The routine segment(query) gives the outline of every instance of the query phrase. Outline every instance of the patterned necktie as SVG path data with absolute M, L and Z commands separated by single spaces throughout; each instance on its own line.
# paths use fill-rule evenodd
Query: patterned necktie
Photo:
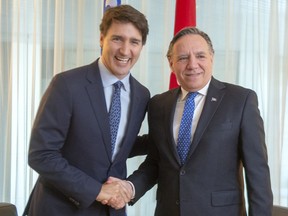
M 111 142 L 112 156 L 114 151 L 116 140 L 119 125 L 121 114 L 121 102 L 120 97 L 121 89 L 122 85 L 123 85 L 121 81 L 117 81 L 117 82 L 113 84 L 114 88 L 114 92 L 112 96 L 112 99 L 110 107 L 109 115 L 109 119 L 111 135 Z
M 194 98 L 195 98 L 198 93 L 196 92 L 189 92 L 185 103 L 182 117 L 179 129 L 178 137 L 177 142 L 177 150 L 180 158 L 181 164 L 182 165 L 183 165 L 185 161 L 190 147 L 191 139 L 191 132 L 192 122 L 195 106 Z

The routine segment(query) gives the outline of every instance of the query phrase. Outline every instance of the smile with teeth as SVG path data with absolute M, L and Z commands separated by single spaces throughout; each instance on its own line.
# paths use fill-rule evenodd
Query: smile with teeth
M 124 58 L 118 57 L 116 56 L 115 58 L 122 63 L 126 63 L 131 59 L 129 58 Z

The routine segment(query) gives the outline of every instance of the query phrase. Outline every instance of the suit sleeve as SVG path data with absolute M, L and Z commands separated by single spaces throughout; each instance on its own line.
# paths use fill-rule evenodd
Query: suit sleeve
M 42 99 L 39 108 L 32 130 L 30 142 L 29 154 L 28 158 L 29 164 L 34 170 L 40 174 L 41 178 L 51 186 L 65 195 L 70 200 L 79 207 L 86 207 L 95 201 L 97 195 L 100 191 L 102 185 L 82 171 L 70 164 L 61 154 L 61 149 L 66 141 L 72 114 L 72 110 L 71 105 L 72 97 L 63 77 L 56 75 L 49 86 Z
M 148 152 L 148 135 L 141 135 L 143 136 L 139 136 L 136 138 L 136 142 L 135 142 L 129 155 L 129 159 L 130 158 L 141 155 L 146 155 Z
M 265 142 L 265 138 L 263 122 L 258 107 L 258 101 L 257 96 L 255 92 L 251 91 L 248 95 L 245 107 L 243 111 L 243 117 L 241 125 L 240 144 L 242 159 L 245 170 L 246 181 L 249 206 L 249 215 L 254 216 L 270 216 L 272 210 L 273 200 L 271 188 L 267 151 Z
M 132 175 L 129 176 L 127 180 L 132 182 L 135 188 L 135 196 L 133 200 L 130 204 L 132 205 L 135 203 L 149 190 L 157 183 L 158 175 L 158 170 L 157 153 L 157 149 L 154 144 L 149 143 L 149 147 L 148 154 L 146 158 L 136 171 L 134 171 Z
M 133 200 L 130 204 L 132 205 L 138 201 L 141 197 L 157 183 L 159 170 L 158 169 L 158 162 L 159 156 L 157 146 L 153 142 L 149 134 L 142 137 L 141 140 L 143 146 L 146 146 L 148 152 L 146 158 L 136 171 L 132 172 L 134 173 L 128 177 L 128 180 L 132 182 L 135 188 L 135 196 Z M 151 115 L 154 111 L 151 111 L 151 102 L 149 107 L 148 105 L 148 123 L 151 124 Z M 149 129 L 150 131 L 150 126 Z

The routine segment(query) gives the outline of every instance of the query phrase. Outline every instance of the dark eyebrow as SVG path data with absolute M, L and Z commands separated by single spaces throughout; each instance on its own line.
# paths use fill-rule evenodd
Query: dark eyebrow
M 115 34 L 110 36 L 113 38 L 118 37 L 123 37 L 120 35 Z

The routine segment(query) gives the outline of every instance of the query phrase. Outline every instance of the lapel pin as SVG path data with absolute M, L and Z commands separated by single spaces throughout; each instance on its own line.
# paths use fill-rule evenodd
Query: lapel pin
M 212 97 L 211 100 L 211 102 L 216 102 L 217 100 L 217 98 Z

